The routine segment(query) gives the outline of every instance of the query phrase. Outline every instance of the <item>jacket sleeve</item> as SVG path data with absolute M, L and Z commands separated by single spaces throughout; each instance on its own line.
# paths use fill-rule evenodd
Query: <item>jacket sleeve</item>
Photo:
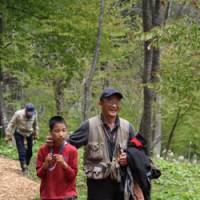
M 80 146 L 86 145 L 88 141 L 89 127 L 89 122 L 88 120 L 84 122 L 83 122 L 79 128 L 73 133 L 70 135 L 68 139 L 67 139 L 69 143 L 77 148 L 82 147 Z
M 66 176 L 68 180 L 72 180 L 75 179 L 76 175 L 77 177 L 78 167 L 78 154 L 77 149 L 73 147 L 69 154 L 68 166 L 65 172 L 66 172 Z
M 136 132 L 134 128 L 130 123 L 129 126 L 129 140 L 131 140 L 134 136 L 135 138 Z
M 44 168 L 43 170 L 43 165 L 45 158 L 45 154 L 44 156 L 43 150 L 41 147 L 38 152 L 37 158 L 36 161 L 36 172 L 38 177 L 41 178 L 46 174 L 46 170 Z
M 37 115 L 36 113 L 35 119 L 33 125 L 33 133 L 37 136 L 38 136 L 39 130 L 38 122 Z
M 12 118 L 7 127 L 6 131 L 6 135 L 10 136 L 11 135 L 13 134 L 16 128 L 17 124 L 16 125 L 17 121 L 17 113 L 15 113 Z

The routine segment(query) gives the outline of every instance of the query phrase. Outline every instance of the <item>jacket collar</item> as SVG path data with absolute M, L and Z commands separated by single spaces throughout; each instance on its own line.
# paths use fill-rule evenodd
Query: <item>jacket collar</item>
M 120 122 L 118 114 L 115 121 L 115 127 L 119 127 L 120 126 Z M 108 126 L 104 117 L 102 113 L 100 117 L 102 122 L 104 126 Z

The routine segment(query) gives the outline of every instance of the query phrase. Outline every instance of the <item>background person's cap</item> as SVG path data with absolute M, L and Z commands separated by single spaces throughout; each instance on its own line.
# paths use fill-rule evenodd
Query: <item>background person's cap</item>
M 105 98 L 109 97 L 113 95 L 116 95 L 120 97 L 120 99 L 123 98 L 123 95 L 117 90 L 113 88 L 106 88 L 102 93 L 100 97 L 100 101 L 101 101 Z
M 34 115 L 35 113 L 35 108 L 33 104 L 29 103 L 25 105 L 25 109 L 29 114 Z

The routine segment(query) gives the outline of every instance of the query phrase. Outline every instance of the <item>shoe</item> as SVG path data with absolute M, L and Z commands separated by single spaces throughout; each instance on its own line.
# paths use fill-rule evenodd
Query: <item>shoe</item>
M 22 174 L 25 176 L 29 175 L 28 174 L 28 168 L 26 168 L 22 170 Z
M 31 159 L 32 158 L 26 158 L 26 165 L 29 166 Z
M 27 175 L 28 171 L 27 165 L 23 162 L 20 162 L 22 173 L 23 175 Z

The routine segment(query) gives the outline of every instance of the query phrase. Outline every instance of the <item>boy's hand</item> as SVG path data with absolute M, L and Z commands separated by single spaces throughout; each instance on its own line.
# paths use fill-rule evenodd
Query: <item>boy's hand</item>
M 54 144 L 54 142 L 51 135 L 48 135 L 46 138 L 46 144 L 50 147 L 52 147 Z
M 50 152 L 45 159 L 44 163 L 43 164 L 43 168 L 46 169 L 47 169 L 51 161 L 53 160 L 52 155 Z
M 51 163 L 49 162 L 53 160 L 52 155 L 52 153 L 49 153 L 45 159 L 46 164 L 47 163 Z
M 68 165 L 65 161 L 62 155 L 58 154 L 54 154 L 54 156 L 57 162 L 61 164 L 65 169 L 66 167 L 67 169 Z

